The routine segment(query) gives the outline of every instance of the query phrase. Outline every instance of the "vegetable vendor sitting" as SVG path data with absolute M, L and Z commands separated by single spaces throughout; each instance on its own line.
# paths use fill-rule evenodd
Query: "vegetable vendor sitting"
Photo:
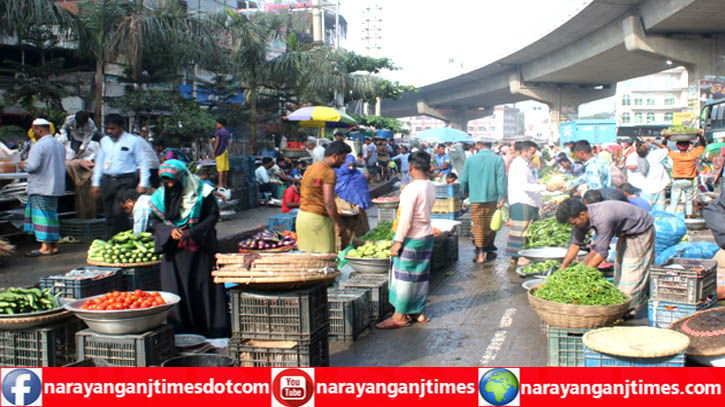
M 150 203 L 151 195 L 143 195 L 134 189 L 128 188 L 123 190 L 118 194 L 120 205 L 128 214 L 133 216 L 133 233 L 142 233 L 147 231 L 149 224 L 149 220 L 151 212 Z
M 654 218 L 646 211 L 629 203 L 618 201 L 607 201 L 586 205 L 578 198 L 569 198 L 562 202 L 556 212 L 556 218 L 561 223 L 568 223 L 573 226 L 571 243 L 560 268 L 564 269 L 573 261 L 584 242 L 587 232 L 593 228 L 596 232 L 597 238 L 592 246 L 592 250 L 581 262 L 588 266 L 596 267 L 606 259 L 611 241 L 614 236 L 618 237 L 614 270 L 614 284 L 621 291 L 632 296 L 631 309 L 629 316 L 633 316 L 635 309 L 647 300 L 649 268 L 654 259 L 655 232 L 654 225 Z

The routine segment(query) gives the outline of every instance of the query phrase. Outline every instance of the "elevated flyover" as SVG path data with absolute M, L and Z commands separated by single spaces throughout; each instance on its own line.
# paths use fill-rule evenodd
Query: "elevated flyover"
M 400 100 L 383 100 L 382 114 L 389 117 L 426 115 L 443 120 L 453 127 L 465 130 L 468 121 L 490 115 L 494 106 L 528 100 L 534 100 L 547 104 L 552 112 L 552 137 L 557 138 L 561 109 L 615 95 L 616 82 L 661 71 L 671 66 L 681 65 L 687 68 L 691 84 L 696 84 L 703 76 L 725 74 L 725 0 L 582 0 L 571 13 L 536 41 L 483 67 L 462 75 L 422 87 L 419 92 L 406 93 Z

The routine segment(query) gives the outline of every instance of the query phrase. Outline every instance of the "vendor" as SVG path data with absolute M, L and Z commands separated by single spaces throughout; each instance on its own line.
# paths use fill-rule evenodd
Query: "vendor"
M 335 201 L 335 189 L 337 177 L 333 169 L 338 168 L 345 162 L 347 156 L 351 151 L 350 147 L 344 143 L 336 141 L 328 145 L 325 151 L 325 156 L 323 160 L 312 165 L 305 172 L 301 182 L 301 199 L 300 210 L 296 219 L 296 230 L 298 234 L 298 246 L 300 250 L 308 252 L 325 253 L 336 253 L 336 241 L 335 236 L 343 229 Z
M 573 226 L 571 243 L 560 269 L 564 269 L 573 261 L 581 247 L 585 245 L 585 236 L 590 229 L 595 229 L 597 237 L 591 251 L 581 263 L 595 268 L 607 258 L 611 240 L 614 236 L 618 237 L 614 270 L 614 283 L 620 291 L 632 296 L 630 307 L 634 310 L 647 300 L 649 268 L 654 259 L 655 236 L 654 219 L 648 212 L 632 204 L 619 201 L 607 201 L 586 205 L 578 198 L 569 198 L 562 202 L 556 213 L 557 220 L 561 223 L 568 223 Z
M 230 321 L 223 284 L 215 284 L 210 273 L 215 266 L 215 255 L 218 249 L 217 236 L 215 226 L 219 218 L 219 210 L 212 192 L 213 188 L 201 182 L 197 176 L 189 172 L 184 163 L 178 160 L 168 160 L 161 165 L 159 173 L 163 186 L 156 190 L 151 199 L 150 205 L 153 213 L 160 221 L 155 228 L 155 252 L 163 254 L 160 272 L 162 289 L 179 295 L 182 301 L 169 312 L 168 320 L 174 327 L 177 334 L 184 333 L 200 334 L 208 338 L 222 338 L 230 336 Z
M 697 184 L 697 160 L 704 151 L 706 143 L 703 135 L 700 134 L 698 142 L 696 146 L 689 141 L 678 141 L 676 144 L 678 151 L 670 151 L 666 145 L 669 135 L 665 135 L 663 144 L 652 141 L 651 144 L 669 150 L 669 158 L 672 158 L 672 176 L 673 180 L 671 194 L 670 206 L 668 212 L 675 214 L 681 197 L 684 195 L 685 208 L 686 218 L 693 218 L 693 207 L 692 203 L 695 199 L 695 195 Z
M 288 184 L 294 182 L 295 178 L 289 175 L 288 175 L 287 171 L 290 165 L 291 165 L 286 158 L 280 156 L 276 159 L 276 163 L 268 171 L 268 172 L 272 180 L 277 181 Z
M 362 236 L 370 230 L 369 222 L 365 211 L 372 206 L 372 203 L 366 177 L 362 173 L 356 169 L 356 159 L 352 154 L 348 154 L 345 163 L 341 167 L 334 170 L 337 176 L 335 191 L 338 197 L 337 208 L 359 213 L 353 216 L 345 216 L 341 218 L 343 226 L 341 233 L 341 247 L 346 247 L 354 238 Z
M 300 190 L 301 182 L 298 178 L 293 181 L 293 184 L 286 189 L 283 195 L 282 206 L 282 213 L 289 213 L 293 209 L 299 208 L 300 204 Z
M 142 233 L 147 231 L 151 212 L 150 202 L 151 196 L 149 195 L 141 194 L 137 191 L 131 188 L 127 188 L 119 192 L 118 194 L 121 207 L 130 215 L 133 217 L 133 233 Z
M 255 177 L 258 184 L 260 193 L 264 193 L 265 201 L 267 201 L 267 194 L 274 195 L 276 192 L 277 184 L 271 182 L 271 179 L 269 173 L 269 169 L 271 169 L 274 164 L 274 160 L 270 157 L 264 157 L 261 164 L 255 171 Z
M 511 225 L 509 231 L 507 246 L 507 254 L 514 263 L 518 258 L 518 251 L 526 246 L 526 232 L 531 223 L 537 219 L 542 204 L 541 193 L 545 191 L 553 192 L 561 188 L 551 185 L 543 185 L 537 184 L 530 166 L 532 160 L 536 153 L 538 146 L 532 141 L 515 142 L 515 157 L 510 164 L 508 178 L 508 198 L 510 207 Z

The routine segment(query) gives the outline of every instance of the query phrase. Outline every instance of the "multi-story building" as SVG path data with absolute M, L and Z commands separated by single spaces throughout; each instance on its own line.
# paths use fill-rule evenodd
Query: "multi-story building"
M 469 121 L 467 131 L 475 139 L 480 139 L 485 138 L 489 139 L 500 140 L 514 136 L 517 132 L 518 116 L 519 110 L 509 106 L 497 106 L 492 115 L 482 118 Z M 447 125 L 443 121 L 426 116 L 416 116 L 399 119 L 406 124 L 411 131 L 411 137 L 431 128 L 445 127 Z
M 688 111 L 688 74 L 686 68 L 678 67 L 654 74 L 617 83 L 616 103 L 617 125 L 621 127 L 668 126 L 672 124 L 674 113 Z

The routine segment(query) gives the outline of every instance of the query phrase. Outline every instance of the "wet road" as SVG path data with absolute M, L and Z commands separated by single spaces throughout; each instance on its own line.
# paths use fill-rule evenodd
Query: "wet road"
M 351 345 L 330 342 L 331 366 L 546 366 L 546 338 L 540 332 L 540 320 L 528 304 L 525 290 L 521 287 L 522 279 L 512 270 L 508 270 L 509 260 L 503 256 L 508 230 L 504 227 L 497 235 L 496 242 L 501 257 L 482 266 L 472 263 L 473 247 L 469 239 L 459 239 L 459 260 L 448 269 L 454 273 L 449 277 L 442 272 L 432 276 L 426 313 L 432 320 L 426 324 L 415 324 L 410 327 L 391 330 L 368 330 Z

